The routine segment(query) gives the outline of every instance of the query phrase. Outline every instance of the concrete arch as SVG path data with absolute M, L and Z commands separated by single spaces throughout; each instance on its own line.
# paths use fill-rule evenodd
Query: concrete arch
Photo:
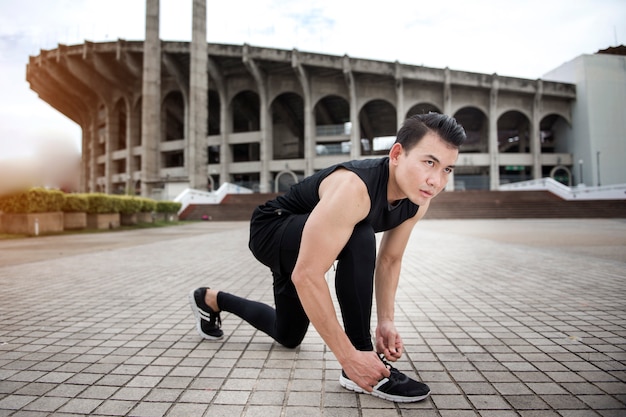
M 218 91 L 213 89 L 208 89 L 207 104 L 208 115 L 207 126 L 207 135 L 216 135 L 221 133 L 221 126 L 220 122 L 221 118 L 221 110 L 222 112 L 220 96 Z
M 298 182 L 298 178 L 296 174 L 291 170 L 287 169 L 280 172 L 276 174 L 274 181 L 274 192 L 277 193 L 281 192 L 280 188 L 279 190 L 280 180 L 281 176 L 286 175 L 291 176 L 294 182 L 290 185 L 292 185 Z M 282 190 L 285 191 L 287 190 Z
M 450 110 L 450 114 L 453 115 L 457 114 L 467 109 L 473 109 L 477 110 L 488 118 L 489 110 L 488 105 L 479 100 L 475 102 L 467 101 L 457 101 L 453 102 Z
M 232 103 L 233 99 L 243 93 L 251 92 L 257 95 L 260 95 L 258 87 L 254 81 L 255 80 L 251 79 L 237 79 L 237 84 L 232 86 L 233 82 L 228 82 L 228 85 L 226 89 L 227 93 L 226 98 L 228 104 Z
M 566 166 L 562 165 L 558 165 L 554 167 L 553 167 L 549 175 L 552 178 L 560 182 L 556 173 L 560 171 L 565 171 L 567 178 L 567 183 L 564 184 L 571 187 L 573 184 L 573 178 L 571 170 Z
M 467 106 L 456 111 L 453 115 L 457 122 L 462 125 L 466 132 L 467 140 L 461 149 L 461 152 L 474 153 L 484 153 L 488 152 L 488 133 L 489 123 L 487 115 L 478 107 L 471 106 Z
M 416 114 L 426 114 L 431 112 L 442 113 L 442 111 L 434 104 L 426 102 L 422 103 L 418 103 L 413 105 L 406 113 L 405 118 L 408 118 Z
M 350 101 L 349 95 L 341 91 L 334 91 L 331 93 L 325 91 L 321 92 L 317 92 L 314 94 L 312 94 L 313 100 L 312 106 L 316 106 L 322 101 L 328 98 L 333 98 L 338 100 L 342 100 L 348 102 Z
M 314 105 L 314 114 L 316 126 L 325 125 L 334 125 L 346 123 L 350 121 L 350 104 L 348 99 L 339 95 L 330 94 L 320 98 Z
M 387 150 L 375 150 L 374 141 L 379 138 L 395 136 L 397 132 L 397 111 L 394 105 L 386 100 L 380 99 L 371 99 L 364 105 L 359 113 L 359 130 L 361 142 L 361 155 L 387 154 Z
M 287 86 L 280 86 L 283 88 L 277 89 L 271 89 L 271 93 L 268 94 L 268 103 L 272 104 L 280 97 L 287 95 L 292 95 L 290 94 L 296 95 L 300 97 L 304 97 L 304 93 L 299 82 L 294 79 L 293 82 L 286 81 Z
M 260 129 L 260 97 L 257 91 L 250 90 L 242 90 L 232 98 L 229 104 L 229 110 L 232 117 L 232 126 L 230 130 L 234 133 L 257 131 Z
M 569 112 L 565 112 L 558 110 L 550 110 L 544 109 L 540 117 L 541 119 L 542 120 L 550 116 L 557 116 L 560 118 L 569 125 L 571 126 L 572 124 L 571 113 Z
M 173 90 L 166 95 L 162 101 L 161 113 L 162 129 L 161 141 L 167 141 L 180 140 L 185 137 L 186 127 L 186 119 L 185 115 L 187 106 L 182 92 L 178 90 Z
M 529 144 L 531 124 L 530 118 L 522 112 L 515 110 L 510 110 L 501 114 L 497 120 L 497 130 L 498 152 L 502 153 L 509 152 L 527 153 L 530 152 L 530 142 Z
M 331 94 L 320 98 L 314 106 L 313 111 L 315 130 L 315 155 L 334 155 L 349 154 L 350 150 L 350 136 L 353 128 L 350 118 L 350 104 L 348 100 L 343 97 L 338 95 Z
M 567 120 L 558 114 L 551 114 L 542 118 L 540 124 L 540 136 L 541 148 L 543 153 L 564 153 L 568 146 L 565 138 L 570 137 L 571 126 Z
M 270 110 L 272 123 L 273 141 L 273 158 L 278 160 L 283 159 L 295 159 L 304 157 L 304 100 L 302 96 L 292 92 L 285 92 L 275 97 L 270 106 Z
M 522 107 L 508 106 L 504 107 L 499 107 L 496 112 L 496 116 L 499 120 L 505 114 L 513 112 L 522 114 L 526 119 L 531 120 L 532 120 L 532 115 L 530 110 Z
M 122 97 L 120 97 L 115 104 L 113 112 L 113 120 L 111 120 L 111 150 L 118 150 L 125 149 L 129 146 L 128 139 L 128 129 L 130 112 L 128 108 L 128 102 Z

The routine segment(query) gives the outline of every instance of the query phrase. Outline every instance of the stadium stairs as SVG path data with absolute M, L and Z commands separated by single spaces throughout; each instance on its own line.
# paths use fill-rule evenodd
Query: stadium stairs
M 616 200 L 581 200 L 577 201 L 565 200 L 548 191 L 457 191 L 455 192 L 443 192 L 432 201 L 431 206 L 425 218 L 430 219 L 495 219 L 518 218 L 626 218 L 626 199 Z M 220 204 L 201 204 L 189 205 L 178 217 L 183 220 L 203 220 L 222 221 L 248 221 L 255 207 L 279 195 L 254 193 L 255 194 L 228 194 Z

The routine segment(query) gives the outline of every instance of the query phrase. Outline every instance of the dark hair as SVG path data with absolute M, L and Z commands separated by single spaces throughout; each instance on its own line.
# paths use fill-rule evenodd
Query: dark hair
M 405 151 L 410 151 L 427 133 L 432 132 L 438 135 L 447 143 L 451 146 L 458 149 L 466 139 L 466 133 L 462 126 L 457 123 L 455 119 L 447 115 L 432 112 L 427 114 L 417 114 L 407 118 L 398 132 L 395 142 L 401 144 Z

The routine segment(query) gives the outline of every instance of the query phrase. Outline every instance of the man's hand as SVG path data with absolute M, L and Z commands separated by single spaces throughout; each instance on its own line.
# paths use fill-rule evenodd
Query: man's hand
M 382 379 L 390 376 L 390 371 L 383 363 L 375 352 L 371 351 L 357 351 L 341 363 L 342 367 L 348 377 L 355 383 L 368 392 L 372 392 L 374 386 Z
M 381 354 L 383 354 L 387 360 L 394 362 L 398 360 L 401 356 L 403 351 L 403 342 L 392 321 L 383 321 L 378 324 L 376 331 L 376 351 Z

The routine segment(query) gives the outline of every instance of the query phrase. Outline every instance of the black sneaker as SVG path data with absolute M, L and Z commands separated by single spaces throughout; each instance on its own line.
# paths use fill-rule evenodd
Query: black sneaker
M 391 372 L 390 376 L 379 381 L 377 385 L 373 387 L 373 391 L 370 393 L 364 390 L 355 383 L 349 379 L 343 370 L 340 377 L 340 382 L 341 386 L 359 393 L 369 394 L 393 402 L 415 402 L 423 400 L 429 396 L 430 392 L 430 388 L 425 384 L 412 379 L 389 364 L 383 358 L 382 360 Z
M 192 311 L 196 320 L 196 331 L 204 338 L 214 340 L 221 339 L 223 336 L 223 332 L 220 328 L 221 324 L 220 312 L 215 312 L 205 303 L 204 298 L 207 289 L 205 286 L 191 291 L 188 297 Z

